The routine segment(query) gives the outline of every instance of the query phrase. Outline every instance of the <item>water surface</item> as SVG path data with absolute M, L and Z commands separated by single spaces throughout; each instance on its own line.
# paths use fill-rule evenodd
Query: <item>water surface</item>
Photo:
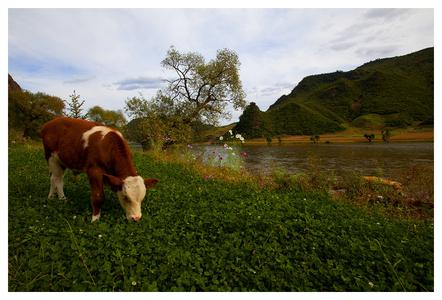
M 360 144 L 304 144 L 260 146 L 253 145 L 245 146 L 239 146 L 238 151 L 244 151 L 248 154 L 245 160 L 245 167 L 252 172 L 260 172 L 269 173 L 276 168 L 281 168 L 292 174 L 305 171 L 314 163 L 319 169 L 337 172 L 359 171 L 364 175 L 388 176 L 403 170 L 415 165 L 433 165 L 434 159 L 434 143 L 362 143 Z M 195 147 L 198 152 L 202 151 L 208 154 L 217 153 L 223 153 L 222 146 L 211 145 L 209 146 L 201 146 Z

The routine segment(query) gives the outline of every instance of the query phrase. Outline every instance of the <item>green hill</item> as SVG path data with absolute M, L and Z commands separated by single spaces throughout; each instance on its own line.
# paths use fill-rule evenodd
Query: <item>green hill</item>
M 406 55 L 390 58 L 379 59 L 365 64 L 351 71 L 346 72 L 340 71 L 331 73 L 307 76 L 294 88 L 290 94 L 281 96 L 266 112 L 261 112 L 254 102 L 247 107 L 241 117 L 236 129 L 248 138 L 270 136 L 285 134 L 317 134 L 335 132 L 349 126 L 365 128 L 387 128 L 403 127 L 413 124 L 426 123 L 433 119 L 434 101 L 434 48 L 429 48 Z

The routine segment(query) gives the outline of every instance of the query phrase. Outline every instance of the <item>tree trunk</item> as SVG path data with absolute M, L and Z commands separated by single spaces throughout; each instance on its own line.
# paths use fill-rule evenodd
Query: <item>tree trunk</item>
M 30 136 L 31 128 L 29 126 L 25 126 L 22 137 L 25 138 L 29 138 Z

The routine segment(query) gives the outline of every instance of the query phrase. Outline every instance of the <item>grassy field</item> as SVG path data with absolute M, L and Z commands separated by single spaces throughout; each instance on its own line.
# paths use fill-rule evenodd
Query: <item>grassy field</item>
M 150 191 L 142 207 L 143 219 L 138 223 L 127 222 L 114 194 L 107 190 L 101 219 L 92 225 L 87 178 L 82 174 L 76 182 L 69 171 L 65 178 L 65 193 L 68 198 L 67 202 L 56 199 L 48 200 L 49 177 L 41 146 L 14 145 L 9 147 L 8 251 L 9 261 L 9 291 L 433 291 L 434 270 L 433 223 L 429 222 L 392 219 L 376 213 L 369 214 L 364 210 L 347 203 L 332 201 L 327 193 L 284 190 L 258 189 L 252 185 L 211 179 L 177 163 L 154 160 L 152 156 L 136 152 L 134 159 L 141 175 L 161 179 L 156 189 Z

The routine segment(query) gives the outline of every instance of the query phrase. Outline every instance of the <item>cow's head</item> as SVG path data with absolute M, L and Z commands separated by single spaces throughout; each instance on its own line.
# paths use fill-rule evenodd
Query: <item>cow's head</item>
M 128 220 L 138 221 L 142 218 L 141 208 L 141 204 L 146 194 L 146 190 L 154 186 L 158 181 L 158 179 L 144 179 L 140 176 L 129 176 L 124 179 L 119 178 L 108 174 L 104 174 L 105 181 L 111 186 L 112 190 L 116 191 L 118 196 L 119 201 L 125 212 L 126 216 Z

